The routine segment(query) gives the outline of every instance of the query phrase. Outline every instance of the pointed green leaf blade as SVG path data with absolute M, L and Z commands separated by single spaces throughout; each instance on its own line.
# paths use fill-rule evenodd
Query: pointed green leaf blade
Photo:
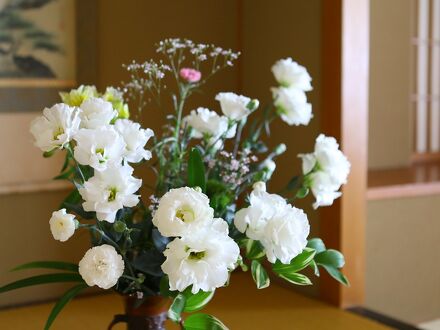
M 316 255 L 314 260 L 318 265 L 327 266 L 333 267 L 338 269 L 343 267 L 345 263 L 345 261 L 344 257 L 340 251 L 330 249 L 325 251 L 324 251 Z
M 305 268 L 312 262 L 316 252 L 315 250 L 309 248 L 305 248 L 302 253 L 297 256 L 291 260 L 290 264 L 284 264 L 277 260 L 273 267 L 274 272 L 278 274 L 282 275 L 286 273 L 295 273 Z
M 325 251 L 326 249 L 324 242 L 319 238 L 308 239 L 307 247 L 315 249 L 317 253 L 319 253 Z
M 197 311 L 201 309 L 208 304 L 213 297 L 215 293 L 215 291 L 208 292 L 202 291 L 197 292 L 199 293 L 193 294 L 189 291 L 187 292 L 189 293 L 185 293 L 186 297 L 186 302 L 184 310 L 184 312 L 193 312 Z
M 214 316 L 202 313 L 192 314 L 185 320 L 184 325 L 184 329 L 187 330 L 229 330 L 229 328 L 225 325 L 218 319 Z
M 262 289 L 266 288 L 270 285 L 270 281 L 269 277 L 267 273 L 263 267 L 257 260 L 253 260 L 251 264 L 251 270 L 252 276 L 256 285 L 258 289 Z
M 56 261 L 37 261 L 35 262 L 31 262 L 20 265 L 12 269 L 11 271 L 15 271 L 29 269 L 38 269 L 36 268 L 50 269 L 63 270 L 67 271 L 78 272 L 78 265 L 76 264 L 66 262 Z
M 304 286 L 307 285 L 312 285 L 312 283 L 310 279 L 306 276 L 302 274 L 298 273 L 288 273 L 281 275 L 282 274 L 278 275 L 285 280 L 293 284 L 298 285 Z
M 329 275 L 342 284 L 346 286 L 350 286 L 348 279 L 337 269 L 333 267 L 325 265 L 322 265 L 323 268 L 327 271 Z
M 82 278 L 79 274 L 73 273 L 55 273 L 53 274 L 49 274 L 39 275 L 27 278 L 13 282 L 2 287 L 0 287 L 0 293 L 1 293 L 21 288 L 36 285 L 52 283 L 65 282 L 83 282 Z
M 168 311 L 168 316 L 172 321 L 177 322 L 175 323 L 180 322 L 181 318 L 181 314 L 185 307 L 186 299 L 185 295 L 183 293 L 179 293 L 174 299 Z
M 83 283 L 73 287 L 64 294 L 57 302 L 54 306 L 46 322 L 45 328 L 43 329 L 48 330 L 57 316 L 68 302 L 69 302 L 77 295 L 83 290 L 88 287 L 85 283 Z
M 200 187 L 205 193 L 206 189 L 205 169 L 204 165 L 200 151 L 196 148 L 192 148 L 189 158 L 188 167 L 188 185 L 191 187 Z

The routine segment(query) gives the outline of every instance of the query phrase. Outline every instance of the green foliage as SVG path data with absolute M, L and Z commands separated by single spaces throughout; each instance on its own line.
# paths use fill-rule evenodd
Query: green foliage
M 267 288 L 270 284 L 270 280 L 268 275 L 266 271 L 262 265 L 256 260 L 252 260 L 251 266 L 251 270 L 252 276 L 256 285 L 258 289 L 262 289 Z
M 309 191 L 309 188 L 305 187 L 301 187 L 297 192 L 295 196 L 295 197 L 300 199 L 304 198 L 308 195 Z
M 201 313 L 197 313 L 199 314 L 194 314 L 190 316 L 185 320 L 184 325 L 184 330 L 228 330 L 228 328 L 218 319 L 213 316 L 207 314 Z
M 191 187 L 201 187 L 202 191 L 206 191 L 206 184 L 205 169 L 200 151 L 198 148 L 192 148 L 189 158 L 188 165 L 188 185 Z
M 306 276 L 300 273 L 286 273 L 284 274 L 279 274 L 280 277 L 289 282 L 296 285 L 302 285 L 300 286 L 307 285 L 312 285 L 312 283 L 310 279 Z
M 168 317 L 173 321 L 177 323 L 180 322 L 181 318 L 181 314 L 183 311 L 185 307 L 186 301 L 186 297 L 183 293 L 179 293 L 174 299 L 168 311 Z
M 280 275 L 290 274 L 295 273 L 302 270 L 308 266 L 312 262 L 316 252 L 312 249 L 306 247 L 303 252 L 291 260 L 290 264 L 284 264 L 277 260 L 272 267 L 274 272 Z
M 76 264 L 66 262 L 54 261 L 35 261 L 37 262 L 32 262 L 23 264 L 13 268 L 11 271 L 14 271 L 30 269 L 36 269 L 40 268 L 47 269 L 64 270 L 67 271 L 78 272 L 78 265 Z
M 57 302 L 54 306 L 46 322 L 44 329 L 47 330 L 50 328 L 53 322 L 57 316 L 65 306 L 68 303 L 76 296 L 82 291 L 88 287 L 86 284 L 82 283 L 69 289 Z
M 82 278 L 79 274 L 73 273 L 55 273 L 53 274 L 49 274 L 39 275 L 27 278 L 13 282 L 4 286 L 0 287 L 0 293 L 1 293 L 25 287 L 43 284 L 53 283 L 68 282 L 83 282 Z
M 310 263 L 310 266 L 313 270 L 316 276 L 320 276 L 320 273 L 318 267 L 319 266 L 325 269 L 329 275 L 339 282 L 344 285 L 349 286 L 349 282 L 347 278 L 341 273 L 340 269 L 344 266 L 345 262 L 344 256 L 339 251 L 331 249 L 326 249 L 325 245 L 321 239 L 317 238 L 309 239 L 307 246 L 315 250 L 316 254 L 312 263 Z
M 184 294 L 186 298 L 186 303 L 184 308 L 184 312 L 193 312 L 198 311 L 205 307 L 211 300 L 214 297 L 215 291 L 208 292 L 202 291 L 200 290 L 198 293 L 194 294 L 191 293 L 191 290 L 187 289 L 188 290 L 185 290 Z
M 262 245 L 259 241 L 248 239 L 246 243 L 246 257 L 251 260 L 254 259 L 261 259 L 265 254 L 264 249 Z

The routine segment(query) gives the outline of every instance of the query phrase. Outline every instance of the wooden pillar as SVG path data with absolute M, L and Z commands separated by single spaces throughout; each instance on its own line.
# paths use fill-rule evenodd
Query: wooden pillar
M 368 104 L 369 48 L 369 0 L 323 0 L 322 35 L 322 131 L 327 135 L 334 136 L 340 143 L 343 151 L 347 156 L 352 165 L 349 182 L 343 189 L 343 195 L 333 206 L 320 209 L 321 235 L 329 248 L 339 249 L 347 257 L 344 272 L 352 284 L 347 289 L 324 274 L 320 283 L 320 294 L 323 299 L 333 304 L 343 307 L 363 304 L 365 292 L 365 238 L 367 171 Z

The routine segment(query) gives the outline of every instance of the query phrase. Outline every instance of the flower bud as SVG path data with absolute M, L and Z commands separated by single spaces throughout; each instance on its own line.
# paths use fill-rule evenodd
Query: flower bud
M 286 150 L 287 148 L 285 144 L 283 143 L 281 144 L 280 144 L 275 148 L 274 153 L 274 154 L 278 156 L 279 155 L 283 154 Z
M 113 228 L 116 232 L 120 233 L 124 232 L 127 228 L 126 224 L 122 221 L 117 221 L 113 224 Z
M 246 107 L 250 110 L 253 111 L 257 109 L 259 105 L 259 101 L 258 99 L 254 99 L 252 100 L 248 103 Z
M 259 181 L 255 183 L 254 183 L 252 187 L 253 187 L 254 190 L 262 191 L 266 191 L 266 186 L 265 182 Z

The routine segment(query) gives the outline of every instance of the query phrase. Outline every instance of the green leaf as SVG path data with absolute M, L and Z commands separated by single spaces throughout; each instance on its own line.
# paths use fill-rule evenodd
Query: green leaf
M 319 277 L 320 276 L 320 272 L 318 266 L 314 260 L 312 260 L 310 264 L 310 267 L 313 269 L 315 276 Z
M 307 247 L 314 249 L 315 249 L 317 253 L 318 253 L 322 252 L 326 250 L 325 243 L 324 245 L 323 241 L 319 238 L 308 239 Z
M 206 186 L 205 169 L 200 151 L 196 148 L 192 148 L 189 158 L 188 165 L 188 185 L 191 187 L 201 187 L 202 191 L 206 191 Z
M 344 257 L 341 252 L 334 250 L 330 249 L 319 253 L 315 256 L 315 261 L 318 265 L 327 266 L 333 267 L 338 269 L 343 267 L 345 263 L 345 261 Z
M 279 274 L 280 277 L 289 282 L 298 285 L 312 285 L 312 283 L 310 279 L 306 276 L 302 274 L 298 273 L 285 273 L 283 274 Z
M 290 191 L 296 188 L 298 185 L 300 181 L 301 176 L 294 176 L 288 183 L 286 189 Z
M 309 191 L 309 188 L 305 187 L 301 187 L 297 192 L 295 196 L 295 197 L 300 199 L 304 198 L 308 195 Z
M 176 296 L 175 292 L 171 291 L 169 288 L 169 280 L 167 276 L 163 276 L 161 279 L 160 284 L 160 294 L 165 297 L 172 297 L 174 298 Z
M 267 288 L 270 284 L 270 280 L 268 275 L 263 266 L 256 260 L 252 260 L 251 266 L 251 270 L 252 276 L 256 285 L 258 289 L 262 289 Z
M 246 255 L 248 259 L 258 259 L 262 258 L 265 254 L 264 249 L 260 242 L 258 241 L 253 240 L 249 239 L 246 244 Z
M 346 286 L 348 286 L 350 285 L 348 279 L 337 269 L 333 267 L 325 265 L 322 265 L 323 268 L 327 271 L 329 275 L 339 282 Z
M 82 278 L 79 274 L 73 273 L 55 273 L 53 274 L 49 274 L 39 275 L 27 278 L 13 282 L 2 287 L 0 287 L 0 293 L 1 293 L 21 288 L 31 286 L 43 284 L 63 282 L 83 282 Z
M 57 316 L 68 302 L 69 302 L 77 295 L 83 290 L 88 287 L 86 284 L 80 284 L 76 286 L 75 286 L 66 292 L 57 302 L 54 306 L 46 322 L 45 328 L 43 329 L 48 330 Z
M 78 273 L 78 265 L 76 264 L 64 262 L 56 261 L 37 261 L 35 262 L 25 263 L 14 268 L 10 271 L 15 271 L 29 269 L 41 268 L 50 269 L 63 270 L 70 271 Z
M 213 316 L 207 314 L 199 313 L 191 315 L 185 320 L 184 325 L 184 330 L 229 330 L 220 320 Z
M 179 293 L 174 299 L 168 311 L 168 317 L 173 321 L 177 323 L 180 322 L 181 318 L 181 314 L 185 307 L 186 299 L 185 295 L 183 293 Z
M 291 260 L 290 264 L 284 264 L 277 260 L 273 266 L 274 272 L 278 274 L 283 275 L 287 273 L 295 273 L 305 268 L 312 262 L 316 252 L 315 250 L 309 248 L 305 248 L 302 253 L 297 256 Z
M 202 291 L 197 292 L 199 293 L 194 294 L 193 295 L 189 289 L 188 292 L 185 292 L 186 300 L 186 302 L 184 310 L 186 312 L 193 312 L 197 311 L 201 309 L 210 302 L 210 301 L 213 297 L 215 293 L 215 291 L 208 292 Z
M 48 158 L 53 156 L 57 149 L 58 148 L 55 148 L 49 151 L 44 152 L 43 155 L 44 158 Z

